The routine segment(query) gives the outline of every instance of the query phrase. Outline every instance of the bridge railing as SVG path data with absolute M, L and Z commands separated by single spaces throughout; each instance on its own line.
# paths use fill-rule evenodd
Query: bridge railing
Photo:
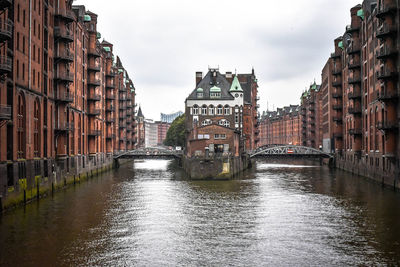
M 253 157 L 259 155 L 291 155 L 295 156 L 302 155 L 315 156 L 328 157 L 332 158 L 334 156 L 333 155 L 314 148 L 304 146 L 290 145 L 280 145 L 282 146 L 277 145 L 279 146 L 274 146 L 258 149 L 254 152 L 250 153 L 250 157 Z

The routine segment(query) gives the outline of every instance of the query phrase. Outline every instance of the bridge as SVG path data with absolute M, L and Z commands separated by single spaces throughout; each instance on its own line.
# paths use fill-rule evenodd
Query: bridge
M 116 160 L 124 158 L 131 158 L 136 159 L 134 158 L 140 159 L 145 158 L 149 159 L 152 158 L 181 158 L 182 154 L 182 151 L 169 150 L 163 149 L 140 149 L 138 150 L 131 150 L 118 154 L 114 155 L 114 160 Z
M 278 145 L 274 146 L 267 146 L 261 147 L 249 154 L 251 158 L 256 157 L 298 157 L 319 158 L 327 158 L 332 159 L 334 158 L 333 154 L 326 153 L 320 150 L 309 147 L 304 146 L 290 145 Z

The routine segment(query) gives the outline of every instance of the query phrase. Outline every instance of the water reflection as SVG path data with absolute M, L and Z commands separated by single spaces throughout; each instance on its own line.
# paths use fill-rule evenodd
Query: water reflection
M 400 219 L 400 195 L 362 178 L 305 161 L 284 162 L 280 161 L 258 161 L 253 170 L 247 172 L 239 179 L 228 181 L 187 181 L 175 161 L 159 160 L 145 160 L 123 166 L 119 170 L 93 179 L 64 192 L 3 216 L 0 222 L 0 265 L 78 265 L 82 266 L 109 265 L 115 266 L 136 265 L 167 265 L 171 266 L 204 265 L 362 265 L 394 264 L 400 261 L 400 233 L 397 226 Z

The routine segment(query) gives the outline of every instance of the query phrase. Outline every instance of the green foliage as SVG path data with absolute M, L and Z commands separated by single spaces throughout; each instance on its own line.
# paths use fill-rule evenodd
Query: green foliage
M 184 147 L 186 142 L 185 137 L 185 114 L 183 114 L 175 119 L 172 123 L 167 133 L 166 139 L 164 141 L 164 145 L 169 146 L 179 146 Z

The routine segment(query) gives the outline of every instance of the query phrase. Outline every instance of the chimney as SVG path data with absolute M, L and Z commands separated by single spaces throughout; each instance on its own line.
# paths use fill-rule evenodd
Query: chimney
M 227 80 L 231 83 L 233 79 L 233 77 L 232 72 L 226 72 L 225 76 Z
M 203 75 L 202 77 L 203 73 L 201 72 L 196 72 L 196 87 L 198 85 L 203 78 Z

